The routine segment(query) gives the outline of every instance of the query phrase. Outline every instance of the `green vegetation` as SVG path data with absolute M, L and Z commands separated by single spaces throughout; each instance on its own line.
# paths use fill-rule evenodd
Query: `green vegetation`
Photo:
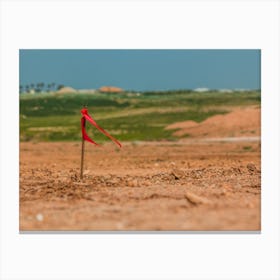
M 175 122 L 190 120 L 200 122 L 211 116 L 228 112 L 229 108 L 233 106 L 254 105 L 260 105 L 261 96 L 260 92 L 235 92 L 231 93 L 213 92 L 207 92 L 201 93 L 181 90 L 179 91 L 153 92 L 145 92 L 141 93 L 127 92 L 115 94 L 111 93 L 106 93 L 83 94 L 79 93 L 71 94 L 58 94 L 42 93 L 33 95 L 29 94 L 24 94 L 20 95 L 20 137 L 21 141 L 71 141 L 80 140 L 81 136 L 80 131 L 80 110 L 83 105 L 87 105 L 91 116 L 103 127 L 120 140 L 157 140 L 164 139 L 173 140 L 177 139 L 172 134 L 173 131 L 163 129 L 168 125 Z M 88 132 L 96 141 L 102 142 L 108 139 L 89 125 Z

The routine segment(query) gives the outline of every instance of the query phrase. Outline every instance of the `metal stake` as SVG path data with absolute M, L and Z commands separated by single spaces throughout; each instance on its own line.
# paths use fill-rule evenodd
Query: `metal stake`
M 84 151 L 85 141 L 82 137 L 82 142 L 81 157 L 81 165 L 80 174 L 80 178 L 83 179 L 83 172 L 84 158 Z

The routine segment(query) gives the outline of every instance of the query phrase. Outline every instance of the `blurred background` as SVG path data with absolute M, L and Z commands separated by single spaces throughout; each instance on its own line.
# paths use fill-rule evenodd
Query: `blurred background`
M 100 125 L 121 141 L 137 141 L 176 140 L 182 138 L 218 136 L 226 137 L 243 136 L 255 136 L 260 134 L 260 105 L 261 101 L 260 70 L 260 50 L 255 50 L 20 50 L 20 78 L 19 91 L 20 113 L 20 141 L 76 141 L 81 139 L 80 124 L 80 110 L 85 104 L 88 108 L 89 113 Z M 89 128 L 89 135 L 99 142 L 107 141 L 106 137 L 93 128 Z M 230 128 L 225 131 L 224 126 L 225 122 L 231 122 Z M 213 119 L 214 116 L 224 116 L 224 118 Z M 236 126 L 236 117 L 240 123 Z M 213 121 L 205 124 L 212 117 Z

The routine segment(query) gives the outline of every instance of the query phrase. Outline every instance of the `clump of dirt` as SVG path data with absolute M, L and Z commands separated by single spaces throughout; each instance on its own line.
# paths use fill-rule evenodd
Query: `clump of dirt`
M 256 136 L 260 135 L 261 122 L 260 124 L 260 108 L 252 107 L 247 107 L 245 108 L 241 108 L 235 109 L 231 112 L 227 114 L 223 115 L 217 115 L 210 117 L 204 121 L 199 123 L 192 121 L 177 122 L 166 127 L 166 129 L 175 129 L 174 136 L 181 136 L 188 135 L 194 137 L 225 137 Z

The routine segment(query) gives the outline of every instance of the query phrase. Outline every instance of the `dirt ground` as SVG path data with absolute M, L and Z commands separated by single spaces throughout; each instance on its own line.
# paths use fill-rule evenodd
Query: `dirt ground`
M 224 115 L 215 115 L 211 117 L 200 123 L 197 123 L 193 121 L 186 121 L 174 123 L 166 127 L 166 129 L 177 129 L 173 134 L 176 136 L 180 136 L 189 135 L 193 138 L 218 137 L 231 137 L 260 136 L 261 132 L 261 110 L 259 106 L 244 106 L 246 107 L 234 108 L 224 108 L 226 109 L 230 109 L 230 112 Z
M 192 141 L 141 143 L 137 142 L 125 143 L 122 149 L 118 149 L 111 143 L 98 147 L 86 143 L 84 180 L 79 179 L 80 157 L 81 143 L 20 143 L 20 231 L 49 230 L 97 230 L 102 231 L 113 230 L 124 231 L 128 230 L 201 231 L 237 230 L 256 231 L 261 229 L 261 219 L 260 215 L 261 197 L 260 141 L 241 141 L 228 142 L 220 141 Z

